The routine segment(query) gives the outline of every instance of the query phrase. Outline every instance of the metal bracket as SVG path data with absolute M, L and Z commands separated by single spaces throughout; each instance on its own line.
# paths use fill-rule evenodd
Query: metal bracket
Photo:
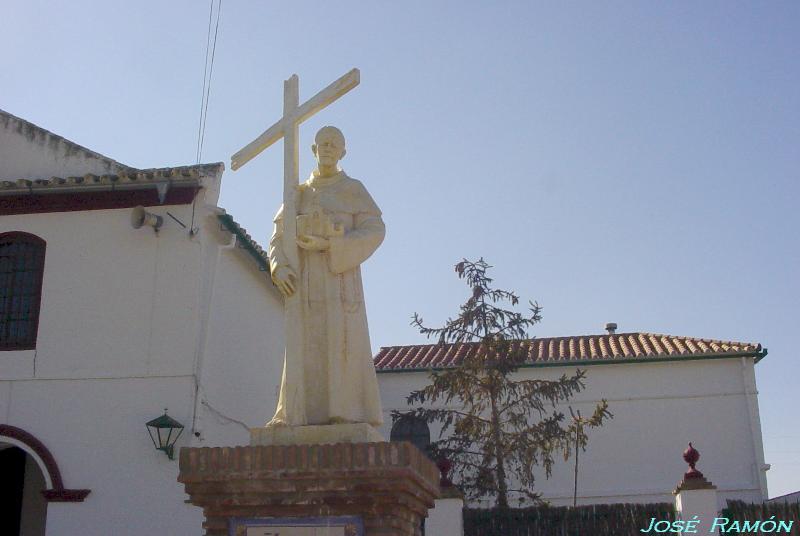
M 170 186 L 169 182 L 159 182 L 161 183 L 156 183 L 156 187 L 160 204 L 164 204 L 166 196 Z

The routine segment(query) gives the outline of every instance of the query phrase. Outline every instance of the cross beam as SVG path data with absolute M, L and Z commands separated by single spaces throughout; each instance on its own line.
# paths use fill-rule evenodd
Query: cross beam
M 360 83 L 360 71 L 355 68 L 329 85 L 303 104 L 295 107 L 287 114 L 285 108 L 284 116 L 254 140 L 231 157 L 231 170 L 237 170 L 261 152 L 285 136 L 286 131 L 290 130 L 336 100 L 355 87 Z M 298 86 L 298 75 L 293 75 L 289 80 L 285 81 L 285 88 L 284 101 L 287 97 L 286 90 L 288 85 Z

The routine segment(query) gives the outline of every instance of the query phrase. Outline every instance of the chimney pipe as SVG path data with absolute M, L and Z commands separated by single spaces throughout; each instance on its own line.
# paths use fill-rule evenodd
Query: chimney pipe
M 610 322 L 605 324 L 605 328 L 609 335 L 610 334 L 615 334 L 617 329 L 617 324 L 613 322 Z

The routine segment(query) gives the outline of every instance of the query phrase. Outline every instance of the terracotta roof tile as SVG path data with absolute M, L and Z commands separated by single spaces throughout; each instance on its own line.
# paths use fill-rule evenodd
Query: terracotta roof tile
M 518 342 L 527 347 L 526 365 L 566 362 L 584 363 L 614 361 L 629 361 L 660 359 L 668 360 L 682 357 L 709 358 L 732 355 L 753 356 L 760 359 L 766 352 L 759 343 L 724 341 L 648 333 L 613 334 L 565 337 L 540 338 Z M 380 371 L 443 368 L 455 366 L 469 356 L 473 356 L 478 347 L 477 343 L 440 345 L 436 344 L 382 347 L 374 359 L 376 368 Z
M 89 174 L 83 176 L 65 177 L 53 177 L 49 179 L 32 179 L 0 180 L 0 195 L 17 195 L 21 193 L 57 193 L 66 189 L 82 188 L 87 191 L 94 190 L 103 190 L 145 187 L 162 183 L 167 183 L 175 185 L 184 184 L 196 184 L 201 176 L 219 174 L 224 168 L 224 164 L 219 163 L 141 170 L 129 169 L 114 175 L 104 175 L 100 176 Z

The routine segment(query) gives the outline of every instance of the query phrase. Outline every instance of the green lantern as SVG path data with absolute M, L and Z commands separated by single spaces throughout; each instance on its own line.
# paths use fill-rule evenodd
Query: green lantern
M 183 431 L 184 427 L 181 423 L 172 418 L 167 415 L 166 407 L 163 415 L 146 423 L 147 430 L 156 449 L 165 452 L 169 459 L 173 460 L 174 445 L 177 440 Z

